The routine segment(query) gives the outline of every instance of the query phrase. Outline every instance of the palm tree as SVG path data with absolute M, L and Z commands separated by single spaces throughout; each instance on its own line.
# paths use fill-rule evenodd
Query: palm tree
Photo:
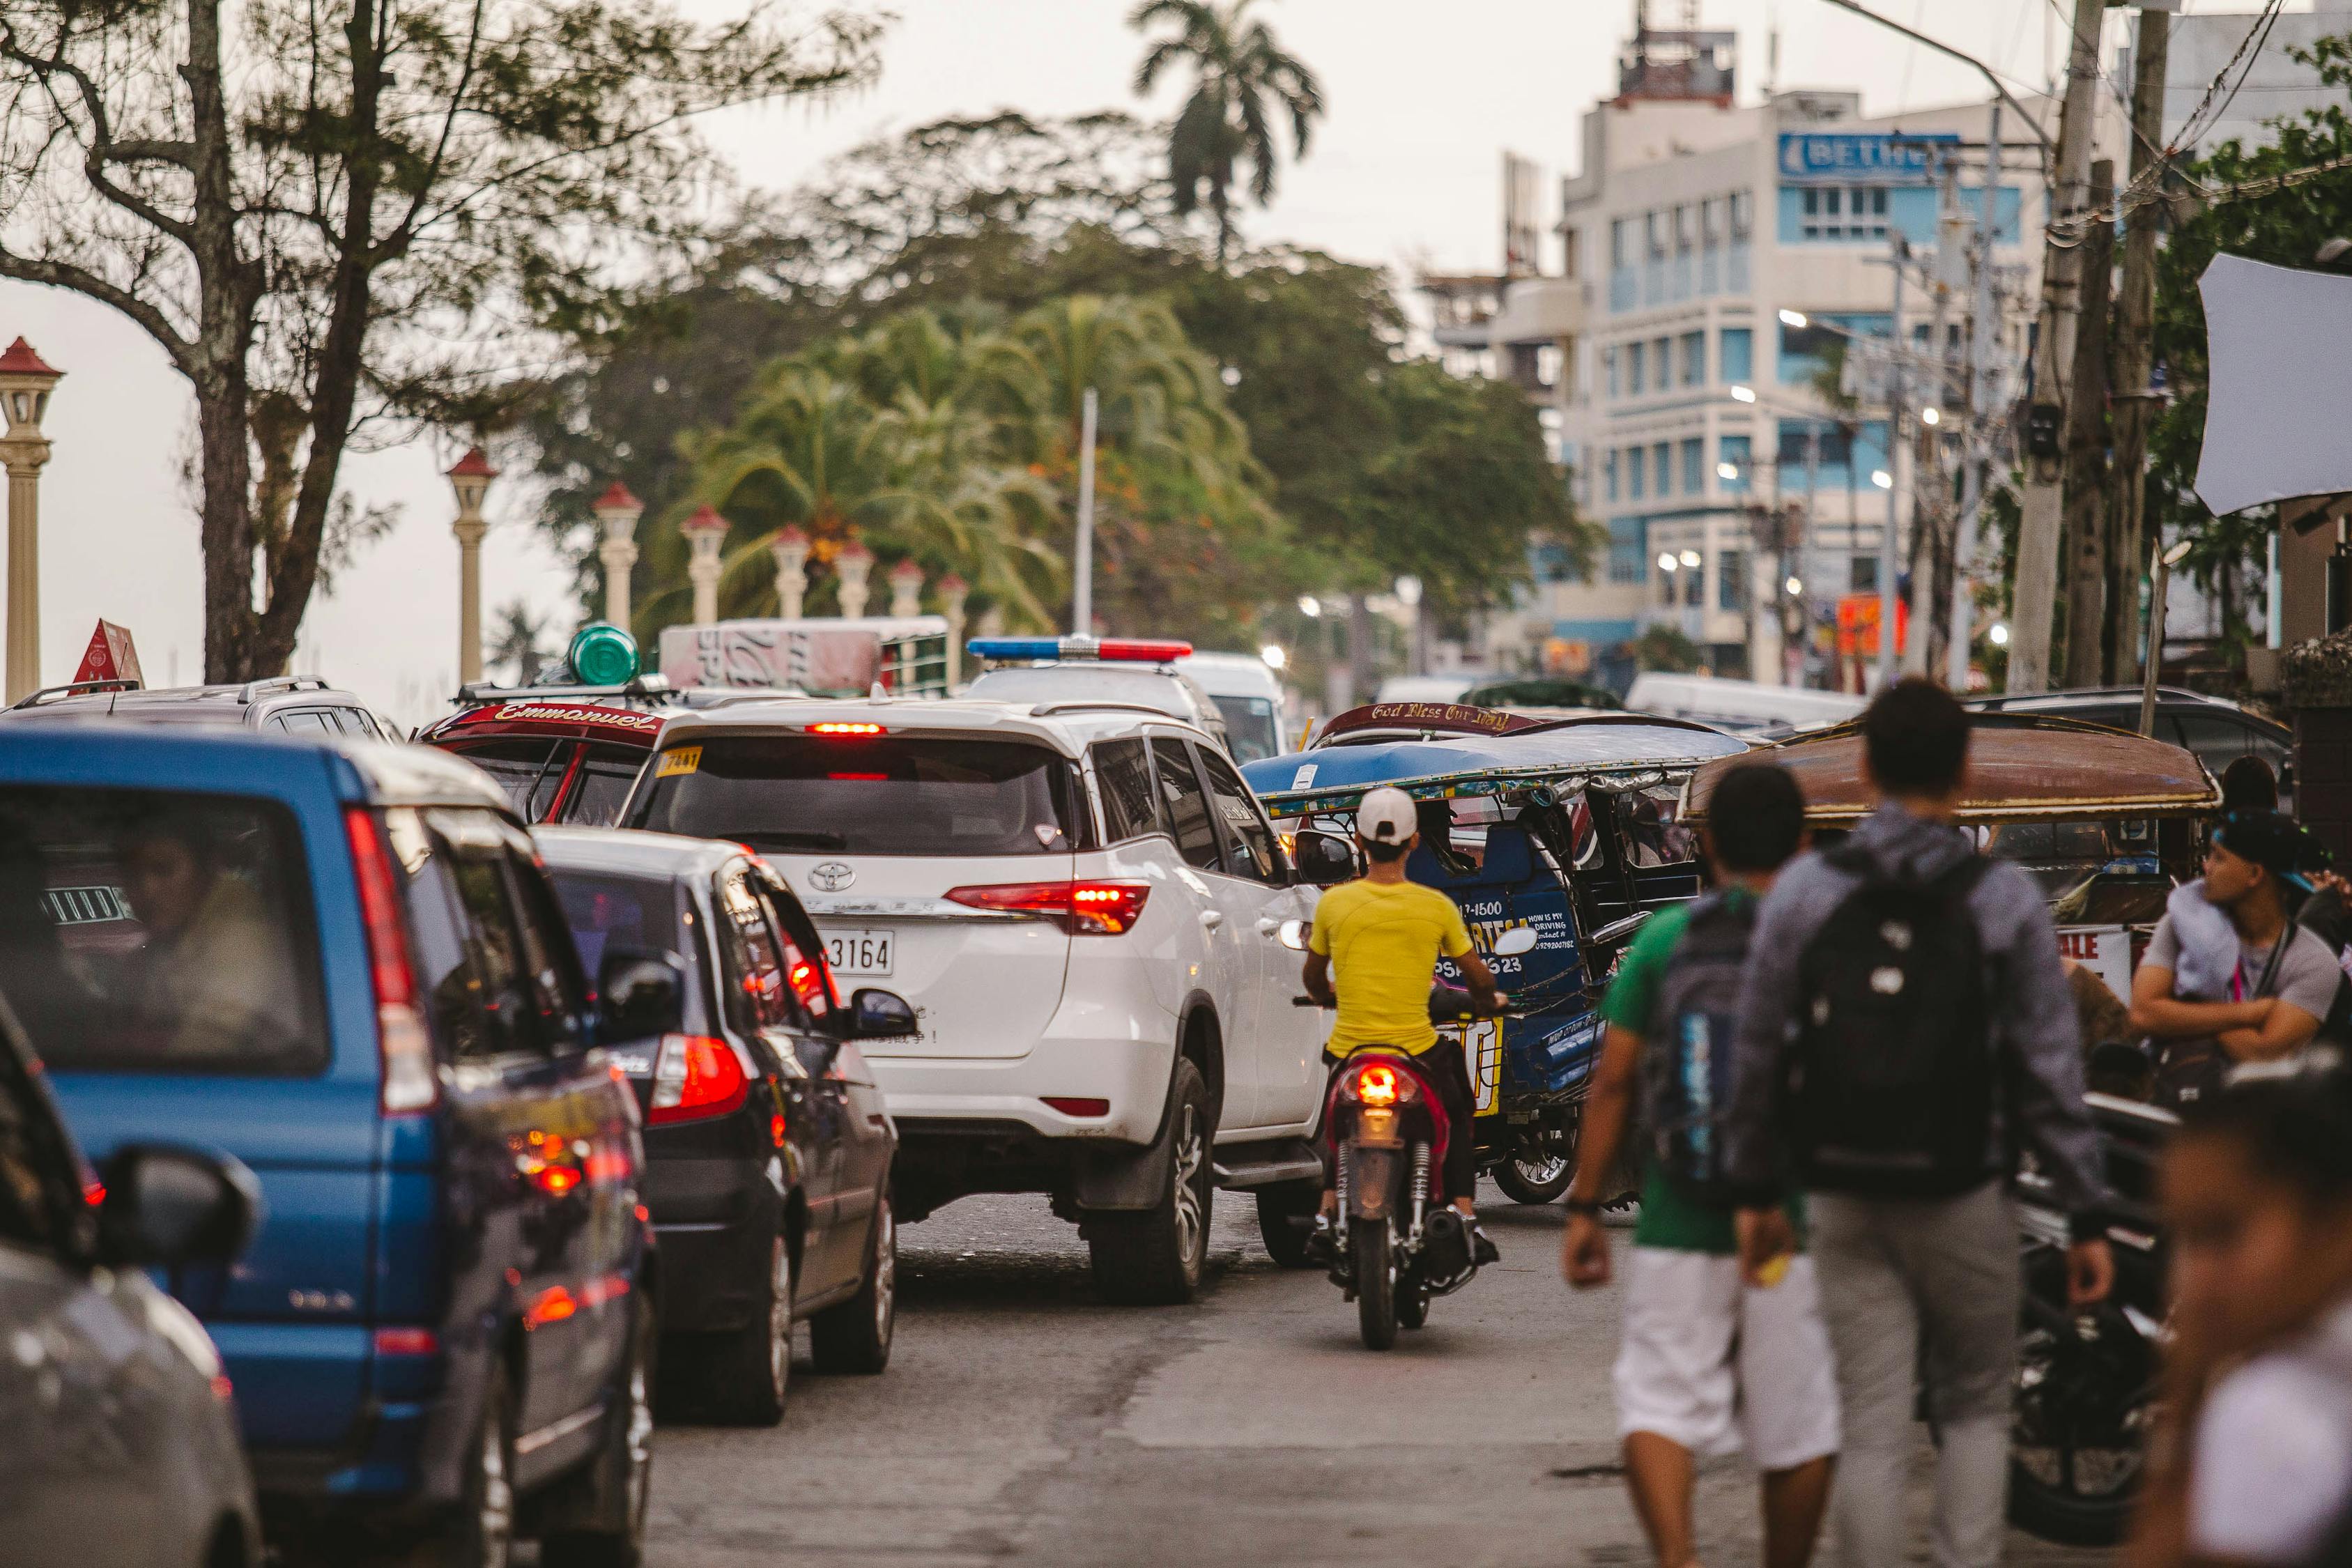
M 1246 16 L 1255 0 L 1144 0 L 1130 13 L 1129 23 L 1139 29 L 1172 23 L 1175 35 L 1154 41 L 1139 66 L 1133 84 L 1138 95 L 1150 94 L 1163 68 L 1188 62 L 1194 72 L 1193 89 L 1170 131 L 1170 161 L 1177 209 L 1187 215 L 1198 206 L 1203 186 L 1217 226 L 1216 257 L 1222 266 L 1234 239 L 1233 194 L 1237 163 L 1245 158 L 1251 165 L 1248 195 L 1264 207 L 1275 195 L 1279 153 L 1271 112 L 1288 111 L 1297 157 L 1306 155 L 1313 121 L 1326 111 L 1319 84 L 1305 65 L 1283 50 L 1265 23 Z
M 541 663 L 541 642 L 551 625 L 548 617 L 535 614 L 526 601 L 518 599 L 503 606 L 497 614 L 487 661 L 494 666 L 511 666 L 514 686 L 529 685 L 538 673 Z

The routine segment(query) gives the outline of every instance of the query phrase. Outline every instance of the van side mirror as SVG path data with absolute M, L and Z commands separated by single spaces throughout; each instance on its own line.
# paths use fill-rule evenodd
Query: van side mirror
M 1538 941 L 1533 926 L 1521 925 L 1504 932 L 1494 944 L 1491 952 L 1497 956 L 1512 956 L 1525 953 L 1533 950 Z
M 898 994 L 882 988 L 860 988 L 854 993 L 849 1002 L 850 1035 L 852 1038 L 881 1038 L 910 1037 L 921 1032 L 915 1010 Z
M 1302 829 L 1296 837 L 1292 854 L 1299 881 L 1323 888 L 1351 879 L 1358 873 L 1353 847 L 1339 836 L 1315 829 Z
M 620 1044 L 682 1031 L 686 983 L 684 964 L 675 954 L 619 948 L 606 953 L 599 969 L 600 1022 L 597 1036 L 600 1045 Z
M 111 1266 L 180 1268 L 194 1265 L 226 1265 L 246 1251 L 262 1208 L 260 1186 L 251 1171 L 236 1159 L 173 1145 L 142 1143 L 123 1146 L 107 1162 L 100 1176 L 105 1191 L 99 1215 L 99 1259 Z

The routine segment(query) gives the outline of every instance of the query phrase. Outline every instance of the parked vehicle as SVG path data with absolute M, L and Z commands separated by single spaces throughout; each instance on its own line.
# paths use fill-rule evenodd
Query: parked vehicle
M 1601 1029 L 1597 1005 L 1620 952 L 1655 910 L 1695 896 L 1699 887 L 1693 839 L 1676 819 L 1680 784 L 1706 760 L 1746 752 L 1747 742 L 1702 725 L 1623 713 L 1547 719 L 1455 705 L 1378 703 L 1337 716 L 1311 750 L 1248 764 L 1244 775 L 1275 821 L 1297 826 L 1297 861 L 1318 884 L 1354 875 L 1349 824 L 1366 790 L 1393 784 L 1422 802 L 1422 843 L 1406 860 L 1406 876 L 1453 898 L 1501 985 L 1525 1015 L 1455 1025 L 1476 1098 L 1477 1165 L 1517 1202 L 1549 1203 L 1564 1193 L 1573 1174 L 1575 1138 Z M 1532 950 L 1505 955 L 1494 943 L 1519 926 L 1538 933 Z M 1451 963 L 1440 966 L 1444 980 L 1459 981 Z
M 1853 694 L 1706 676 L 1643 672 L 1636 676 L 1622 704 L 1627 710 L 1705 723 L 1738 733 L 1784 733 L 1854 718 L 1863 710 L 1866 699 Z
M 10 1347 L 0 1366 L 0 1554 L 22 1568 L 260 1568 L 263 1549 L 251 1480 L 238 1441 L 233 1390 L 215 1347 L 194 1318 L 151 1282 L 142 1268 L 215 1270 L 232 1265 L 251 1234 L 258 1196 L 252 1173 L 233 1159 L 163 1143 L 123 1146 L 106 1165 L 102 1183 L 89 1173 L 43 1083 L 41 1070 L 13 1016 L 0 1007 L 0 1336 Z
M 970 652 L 994 664 L 968 684 L 962 695 L 970 699 L 1032 705 L 1043 710 L 1067 704 L 1096 708 L 1123 704 L 1164 714 L 1199 728 L 1230 749 L 1231 736 L 1219 704 L 1178 662 L 1192 656 L 1190 643 L 1071 637 L 1060 638 L 982 638 L 969 643 Z
M 1223 721 L 1229 754 L 1239 763 L 1279 753 L 1288 745 L 1285 694 L 1278 675 L 1259 655 L 1209 652 L 1186 655 L 1174 661 L 1177 671 L 1189 678 L 1209 695 Z
M 1461 672 L 1450 675 L 1397 676 L 1384 679 L 1375 693 L 1374 701 L 1381 704 L 1403 702 L 1435 703 L 1459 703 L 1471 688 L 1489 679 L 1484 672 Z
M 1336 1192 L 1333 1279 L 1359 1307 L 1360 1334 L 1369 1350 L 1391 1349 L 1400 1329 L 1417 1330 L 1425 1325 L 1431 1300 L 1465 1285 L 1477 1272 L 1470 1236 L 1457 1211 L 1435 1198 L 1433 1175 L 1448 1142 L 1469 1131 L 1450 1124 L 1442 1096 L 1418 1059 L 1408 1052 L 1373 1047 L 1354 1051 L 1334 1078 L 1325 1124 L 1325 1140 Z M 1459 1024 L 1475 1016 L 1467 992 L 1442 985 L 1432 991 L 1431 1016 L 1440 1025 Z M 1532 928 L 1521 926 L 1504 933 L 1493 949 L 1499 960 L 1530 952 L 1538 940 Z M 1303 933 L 1290 931 L 1286 942 L 1303 947 Z M 1312 999 L 1301 996 L 1294 1004 L 1311 1007 Z
M 109 719 L 144 723 L 254 730 L 310 737 L 348 737 L 363 741 L 403 739 L 397 730 L 369 710 L 358 698 L 315 677 L 276 677 L 238 684 L 148 689 L 136 679 L 106 679 L 41 689 L 0 711 L 4 720 Z
M 540 1536 L 552 1563 L 635 1562 L 648 1478 L 656 1276 L 639 1198 L 638 1110 L 597 1045 L 592 994 L 530 842 L 481 773 L 424 748 L 62 723 L 26 728 L 0 759 L 0 973 L 77 1133 L 102 1162 L 149 1140 L 200 1135 L 258 1173 L 264 1216 L 236 1268 L 184 1270 L 174 1292 L 208 1327 L 233 1379 L 255 1478 L 283 1547 L 412 1536 L 441 1560 L 495 1565 L 516 1536 Z
M 1465 690 L 1459 699 L 1463 705 L 1524 711 L 1623 710 L 1624 703 L 1609 689 L 1569 679 L 1545 677 L 1521 677 L 1489 681 Z
M 2217 778 L 2231 763 L 2246 754 L 2262 758 L 2281 780 L 2283 793 L 2292 795 L 2293 736 L 2286 727 L 2225 700 L 2179 688 L 2158 687 L 2155 738 L 2189 749 Z M 2046 714 L 2137 733 L 2142 689 L 2131 686 L 1970 699 L 1966 705 L 1978 711 Z
M 1319 1016 L 1288 1007 L 1293 962 L 1277 937 L 1283 922 L 1307 915 L 1312 900 L 1227 756 L 1202 731 L 1139 705 L 1069 697 L 1034 705 L 968 700 L 774 701 L 673 717 L 625 814 L 626 826 L 740 841 L 782 872 L 823 934 L 831 968 L 845 984 L 892 984 L 915 1008 L 911 1031 L 863 1046 L 901 1135 L 891 1199 L 902 1225 L 973 1192 L 1044 1192 L 1088 1242 L 1098 1289 L 1122 1301 L 1181 1301 L 1199 1287 L 1214 1186 L 1277 1190 L 1285 1215 L 1313 1204 L 1322 1167 L 1310 1144 L 1323 1081 Z
M 891 992 L 866 988 L 842 1004 L 816 931 L 782 879 L 736 844 L 635 832 L 542 828 L 535 836 L 583 960 L 625 976 L 625 989 L 607 996 L 607 1034 L 635 1036 L 611 1054 L 628 1075 L 646 1119 L 644 1184 L 667 1285 L 661 1305 L 663 1390 L 722 1418 L 768 1426 L 783 1417 L 795 1321 L 807 1320 L 819 1371 L 877 1373 L 887 1364 L 895 1322 L 896 1234 L 887 1190 L 897 1135 L 857 1040 L 864 1032 L 906 1033 L 914 1016 Z

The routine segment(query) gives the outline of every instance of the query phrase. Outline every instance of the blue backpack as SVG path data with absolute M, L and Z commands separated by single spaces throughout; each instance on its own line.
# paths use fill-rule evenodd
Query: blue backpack
M 1670 954 L 1654 1005 L 1643 1058 L 1644 1111 L 1653 1152 L 1661 1169 L 1677 1188 L 1702 1201 L 1721 1204 L 1731 1198 L 1724 1131 L 1729 1113 L 1740 979 L 1756 924 L 1757 900 L 1715 891 L 1692 903 L 1685 926 Z

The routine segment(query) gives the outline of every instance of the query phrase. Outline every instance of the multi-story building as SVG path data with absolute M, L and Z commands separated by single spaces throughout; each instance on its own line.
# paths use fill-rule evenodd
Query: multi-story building
M 1782 623 L 1833 626 L 1843 601 L 1876 592 L 1881 534 L 1892 511 L 1899 552 L 1907 546 L 1911 460 L 1891 464 L 1885 394 L 1865 385 L 1859 405 L 1835 404 L 1822 370 L 1857 340 L 1895 340 L 1893 253 L 1899 239 L 1914 251 L 1903 322 L 1913 413 L 1943 399 L 1931 342 L 1957 360 L 1969 300 L 1962 267 L 1946 267 L 1940 293 L 1930 276 L 1938 238 L 1955 247 L 1977 222 L 1989 116 L 1983 103 L 1865 119 L 1854 90 L 1779 91 L 1759 104 L 1735 101 L 1731 34 L 1643 34 L 1620 67 L 1620 94 L 1585 114 L 1580 172 L 1560 182 L 1559 275 L 1493 280 L 1492 310 L 1441 310 L 1436 337 L 1455 353 L 1482 352 L 1544 404 L 1584 515 L 1607 523 L 1609 545 L 1588 576 L 1556 571 L 1535 593 L 1521 634 L 1567 672 L 1619 675 L 1609 656 L 1655 623 L 1674 626 L 1703 647 L 1717 673 L 1783 679 Z M 2044 209 L 2039 142 L 2011 110 L 1996 221 L 1995 274 L 2004 279 L 2000 360 L 2021 361 Z M 1759 529 L 1761 514 L 1791 500 L 1802 504 L 1803 543 L 1790 552 Z M 2024 108 L 2054 132 L 2056 106 L 2028 99 Z M 1698 66 L 1659 70 L 1661 47 Z M 1780 602 L 1795 581 L 1801 621 Z M 1454 305 L 1486 303 L 1455 288 Z M 1888 354 L 1853 349 L 1856 363 Z

